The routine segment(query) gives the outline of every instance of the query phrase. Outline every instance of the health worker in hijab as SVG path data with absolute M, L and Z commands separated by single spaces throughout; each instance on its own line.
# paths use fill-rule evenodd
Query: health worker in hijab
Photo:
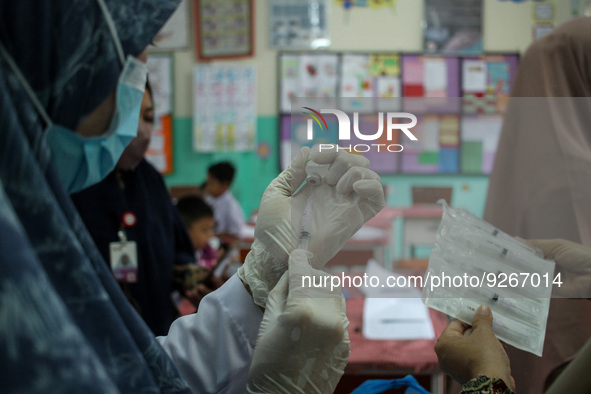
M 198 314 L 176 319 L 167 336 L 155 339 L 122 293 L 75 210 L 68 194 L 96 183 L 112 170 L 125 146 L 135 135 L 147 72 L 141 54 L 176 7 L 179 0 L 24 0 L 0 3 L 0 213 L 0 376 L 3 392 L 114 392 L 164 392 L 171 393 L 206 392 L 332 392 L 342 374 L 349 352 L 342 294 L 338 290 L 323 299 L 302 297 L 309 291 L 298 286 L 302 275 L 322 275 L 320 269 L 368 219 L 384 206 L 383 190 L 367 159 L 341 152 L 312 153 L 304 148 L 295 158 L 291 166 L 273 181 L 263 197 L 253 247 L 239 273 L 202 301 Z M 305 253 L 296 253 L 291 218 L 300 218 L 311 188 L 303 185 L 307 159 L 330 165 L 325 182 L 320 187 L 319 215 L 314 219 L 310 250 L 312 267 Z M 303 333 L 301 339 L 290 336 L 296 329 Z

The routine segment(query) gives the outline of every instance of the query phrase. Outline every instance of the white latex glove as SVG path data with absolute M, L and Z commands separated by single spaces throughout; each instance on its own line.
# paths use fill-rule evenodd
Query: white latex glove
M 317 288 L 302 287 L 302 276 L 324 276 L 328 274 L 310 267 L 304 250 L 296 249 L 291 254 L 289 261 L 289 268 L 269 295 L 266 310 L 260 327 L 247 387 L 248 393 L 333 393 L 347 363 L 350 350 L 348 334 L 345 301 L 340 288 L 331 291 L 330 286 Z
M 271 182 L 263 195 L 255 228 L 255 238 L 250 251 L 237 273 L 243 282 L 248 285 L 256 304 L 264 309 L 269 291 L 273 288 L 287 268 L 288 256 L 298 243 L 301 220 L 312 186 L 308 184 L 298 190 L 306 178 L 305 164 L 310 159 L 317 163 L 329 165 L 328 170 L 320 185 L 313 187 L 314 213 L 309 250 L 313 255 L 311 262 L 313 267 L 321 268 L 340 250 L 351 236 L 360 229 L 365 222 L 377 214 L 383 207 L 385 203 L 384 195 L 379 176 L 368 168 L 370 163 L 365 157 L 334 150 L 312 151 L 305 146 L 287 169 Z
M 552 239 L 550 240 L 526 240 L 526 242 L 542 250 L 546 259 L 555 260 L 557 270 L 554 274 L 561 273 L 560 279 L 562 284 L 553 286 L 553 295 L 558 297 L 575 298 L 591 298 L 591 248 L 574 242 L 562 239 Z

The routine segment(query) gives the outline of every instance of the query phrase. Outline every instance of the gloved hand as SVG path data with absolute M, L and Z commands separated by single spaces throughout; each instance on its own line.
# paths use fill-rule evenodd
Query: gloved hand
M 296 249 L 291 253 L 288 271 L 284 273 L 276 287 L 269 294 L 267 306 L 259 332 L 247 386 L 247 393 L 333 393 L 347 363 L 350 350 L 347 330 L 348 322 L 346 315 L 345 300 L 339 287 L 331 291 L 330 287 L 303 287 L 302 277 L 327 276 L 324 272 L 313 269 L 309 264 L 304 250 Z
M 556 262 L 557 271 L 554 276 L 559 272 L 562 285 L 553 285 L 553 295 L 560 297 L 575 298 L 591 298 L 591 248 L 582 245 L 574 242 L 562 239 L 553 239 L 551 240 L 526 240 L 526 242 L 542 250 L 545 258 Z
M 313 218 L 309 250 L 313 255 L 310 262 L 314 268 L 321 268 L 342 248 L 347 240 L 368 220 L 377 214 L 383 207 L 385 203 L 384 195 L 379 176 L 369 169 L 369 161 L 364 157 L 341 151 L 323 149 L 321 153 L 317 148 L 311 154 L 309 148 L 304 147 L 288 168 L 272 181 L 263 195 L 255 228 L 255 238 L 250 251 L 238 272 L 239 277 L 250 289 L 255 303 L 264 309 L 269 291 L 273 288 L 287 268 L 288 256 L 297 244 L 300 232 L 301 219 L 308 199 L 313 189 Z M 299 190 L 306 177 L 306 164 L 309 159 L 317 163 L 329 165 L 327 173 L 319 185 L 313 187 L 307 183 Z

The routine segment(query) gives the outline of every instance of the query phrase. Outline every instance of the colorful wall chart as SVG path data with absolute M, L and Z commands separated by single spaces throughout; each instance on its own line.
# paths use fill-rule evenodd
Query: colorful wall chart
M 402 159 L 401 168 L 402 172 L 418 174 L 457 173 L 459 169 L 460 129 L 460 117 L 457 115 L 425 115 L 420 117 L 416 127 L 413 128 L 413 133 L 418 140 L 405 143 L 404 150 L 401 155 Z
M 518 61 L 518 55 L 486 55 L 478 57 L 470 57 L 462 58 L 462 111 L 467 114 L 474 114 L 481 113 L 488 114 L 503 113 L 505 109 L 510 92 L 510 88 L 517 71 Z
M 483 174 L 491 174 L 496 150 L 501 131 L 503 119 L 501 115 L 465 115 L 462 117 L 461 150 L 461 173 Z
M 193 118 L 193 147 L 195 151 L 204 152 L 227 151 L 250 151 L 255 149 L 256 137 L 256 83 L 255 68 L 251 66 L 229 66 L 199 65 L 194 68 L 194 78 L 193 101 L 194 105 Z
M 314 54 L 296 55 L 284 54 L 280 59 L 281 86 L 280 87 L 280 112 L 291 112 L 291 100 L 296 97 L 317 98 L 336 98 L 337 94 L 338 72 L 339 57 L 335 54 Z
M 341 101 L 341 108 L 346 111 L 373 112 L 391 104 L 385 99 L 401 97 L 400 66 L 400 56 L 397 54 L 375 53 L 373 54 L 343 54 L 341 61 L 341 78 L 339 86 L 339 97 L 346 99 Z M 366 100 L 372 98 L 375 100 Z

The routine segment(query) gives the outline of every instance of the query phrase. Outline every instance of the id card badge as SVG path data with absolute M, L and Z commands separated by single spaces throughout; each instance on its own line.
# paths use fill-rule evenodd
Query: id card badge
M 112 242 L 109 244 L 110 248 L 110 261 L 112 272 L 117 281 L 123 283 L 135 283 L 137 280 L 137 269 L 138 265 L 137 256 L 137 249 L 136 242 L 132 241 L 124 241 L 120 242 Z

